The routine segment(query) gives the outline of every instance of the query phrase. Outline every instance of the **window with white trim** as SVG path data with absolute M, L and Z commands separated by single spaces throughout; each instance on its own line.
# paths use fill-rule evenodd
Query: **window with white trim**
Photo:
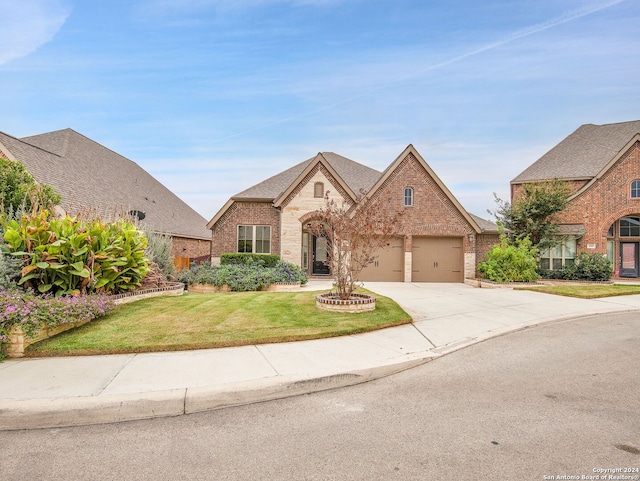
M 407 186 L 404 190 L 404 206 L 413 206 L 413 188 Z
M 271 226 L 251 225 L 238 225 L 238 248 L 237 252 L 242 253 L 248 253 L 269 254 L 271 251 Z
M 573 265 L 575 261 L 576 253 L 576 239 L 572 238 L 566 238 L 559 244 L 553 247 L 541 251 L 540 258 L 540 268 L 544 270 L 559 270 L 566 266 Z
M 631 198 L 640 198 L 640 180 L 633 180 L 631 184 Z

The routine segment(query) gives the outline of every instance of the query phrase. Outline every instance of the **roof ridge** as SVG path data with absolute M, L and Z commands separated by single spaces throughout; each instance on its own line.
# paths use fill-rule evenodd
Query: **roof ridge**
M 0 131 L 0 133 L 1 133 L 17 141 L 30 146 L 31 147 L 47 153 L 53 155 L 57 157 L 62 158 L 59 154 L 55 153 L 26 141 L 22 138 L 16 137 L 3 131 Z
M 67 127 L 68 128 L 60 129 L 35 135 L 26 137 L 26 138 L 33 137 L 42 137 L 52 135 L 50 134 L 65 133 L 64 137 L 63 144 L 64 155 L 54 154 L 63 158 L 68 154 L 68 150 L 70 142 L 70 134 L 74 134 L 79 137 L 99 146 L 104 149 L 111 152 L 116 155 L 137 165 L 140 165 L 136 162 L 125 156 L 106 146 L 71 128 Z M 43 150 L 47 149 L 40 149 Z

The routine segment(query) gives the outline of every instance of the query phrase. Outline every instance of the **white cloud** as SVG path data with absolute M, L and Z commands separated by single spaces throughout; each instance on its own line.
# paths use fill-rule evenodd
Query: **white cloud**
M 71 12 L 71 8 L 62 0 L 0 0 L 0 10 L 2 14 L 3 33 L 0 37 L 0 66 L 15 59 L 26 56 L 51 40 L 62 27 Z

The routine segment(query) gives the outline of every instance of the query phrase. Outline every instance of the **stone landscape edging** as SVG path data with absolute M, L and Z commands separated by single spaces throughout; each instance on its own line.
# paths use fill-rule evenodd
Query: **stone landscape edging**
M 24 351 L 30 345 L 49 338 L 71 329 L 79 327 L 89 322 L 85 321 L 81 321 L 69 322 L 53 327 L 44 326 L 39 330 L 38 335 L 32 338 L 28 337 L 23 330 L 14 326 L 9 333 L 9 340 L 6 344 L 5 353 L 9 358 L 19 358 L 24 357 Z M 184 294 L 184 285 L 181 283 L 170 283 L 166 287 L 153 288 L 109 296 L 110 299 L 117 305 L 128 303 L 148 298 L 163 296 L 178 296 Z

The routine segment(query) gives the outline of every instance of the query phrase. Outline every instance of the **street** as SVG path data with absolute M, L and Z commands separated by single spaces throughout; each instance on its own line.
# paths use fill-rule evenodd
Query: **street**
M 635 311 L 544 324 L 482 342 L 403 373 L 354 387 L 193 415 L 107 425 L 27 431 L 0 432 L 0 472 L 5 480 L 296 480 L 447 480 L 640 479 L 640 314 Z

